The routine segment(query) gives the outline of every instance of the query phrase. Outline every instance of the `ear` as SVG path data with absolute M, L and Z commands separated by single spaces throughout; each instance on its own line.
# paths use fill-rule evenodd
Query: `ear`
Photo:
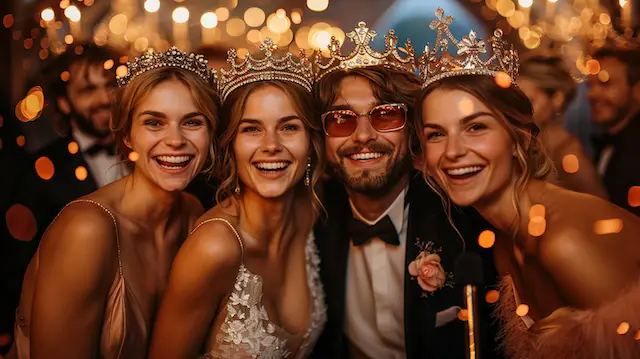
M 559 113 L 564 106 L 566 98 L 565 94 L 559 91 L 557 91 L 551 96 L 551 100 L 554 107 L 554 112 Z
M 132 145 L 131 145 L 129 137 L 124 137 L 123 139 L 123 143 L 124 143 L 126 147 L 133 151 Z
M 71 112 L 71 105 L 66 97 L 62 96 L 60 96 L 56 99 L 58 107 L 63 114 L 68 116 Z

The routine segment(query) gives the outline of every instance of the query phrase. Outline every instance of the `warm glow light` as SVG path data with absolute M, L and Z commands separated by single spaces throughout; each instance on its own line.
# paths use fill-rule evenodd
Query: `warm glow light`
M 124 14 L 117 14 L 110 19 L 108 27 L 111 32 L 118 35 L 124 34 L 126 30 L 128 22 L 128 17 Z
M 623 335 L 627 333 L 629 330 L 630 326 L 628 322 L 621 322 L 616 330 L 617 334 Z
M 60 77 L 63 82 L 67 82 L 70 78 L 70 73 L 67 71 L 63 71 L 60 76 Z
M 248 31 L 246 37 L 249 42 L 256 43 L 260 42 L 260 31 L 256 29 L 251 29 L 253 30 Z
M 601 70 L 597 75 L 599 80 L 604 83 L 608 82 L 610 78 L 609 73 L 605 70 Z
M 108 71 L 108 70 L 112 69 L 115 64 L 113 60 L 111 59 L 109 59 L 105 61 L 103 65 L 104 69 Z
M 267 26 L 269 30 L 275 33 L 281 34 L 287 31 L 290 27 L 290 22 L 289 18 L 285 16 L 281 17 L 276 14 L 271 14 L 267 20 Z
M 207 12 L 202 15 L 200 22 L 201 20 L 201 22 L 202 27 L 210 29 L 216 27 L 218 23 L 218 19 L 216 14 L 212 12 Z
M 521 7 L 528 8 L 532 6 L 533 4 L 533 0 L 518 0 L 518 2 Z
M 81 17 L 81 15 L 80 10 L 74 5 L 70 5 L 72 6 L 67 7 L 64 11 L 65 16 L 72 22 L 76 22 L 80 21 Z
M 160 1 L 158 0 L 146 0 L 144 4 L 144 9 L 148 12 L 153 13 L 157 12 L 160 8 Z
M 189 11 L 187 8 L 183 7 L 178 7 L 173 11 L 172 16 L 174 22 L 179 23 L 186 23 L 189 19 Z
M 628 0 L 619 0 L 619 4 L 621 7 L 625 7 L 628 2 Z
M 244 14 L 244 20 L 248 26 L 253 27 L 259 27 L 264 23 L 266 15 L 262 9 L 255 7 L 253 7 L 246 10 Z
M 54 166 L 52 161 L 47 157 L 44 156 L 37 159 L 35 163 L 36 174 L 37 173 L 39 177 L 45 180 L 50 180 L 53 176 L 55 172 Z
M 78 166 L 75 170 L 75 175 L 78 180 L 83 181 L 87 178 L 88 174 L 88 172 L 86 168 L 82 166 Z
M 507 73 L 503 72 L 497 72 L 495 76 L 495 81 L 497 85 L 503 88 L 507 88 L 511 86 L 511 79 L 509 75 Z
M 286 11 L 283 9 L 281 8 L 276 11 L 276 15 L 281 18 L 284 18 L 286 15 Z
M 559 0 L 549 0 L 547 1 L 551 3 L 555 3 Z
M 74 154 L 78 153 L 79 147 L 79 145 L 74 141 L 70 141 L 68 145 L 68 150 L 70 154 Z
M 321 12 L 327 9 L 329 2 L 329 0 L 307 0 L 307 6 L 310 10 L 318 12 Z
M 295 11 L 291 13 L 291 19 L 294 24 L 300 24 L 302 21 L 302 16 L 299 12 Z
M 486 302 L 492 304 L 497 302 L 499 298 L 499 292 L 496 290 L 490 290 L 486 293 L 485 298 Z
M 611 23 L 611 19 L 610 15 L 609 15 L 605 13 L 601 13 L 599 16 L 599 19 L 602 24 L 607 25 Z
M 137 152 L 130 152 L 128 156 L 128 159 L 132 162 L 136 162 L 139 158 L 139 154 L 138 156 Z
M 593 75 L 597 75 L 600 71 L 600 65 L 597 59 L 591 59 L 587 61 L 585 65 L 587 70 L 589 74 Z
M 479 236 L 478 241 L 479 245 L 483 248 L 490 248 L 494 245 L 495 241 L 495 234 L 493 231 L 489 230 L 484 230 Z
M 224 7 L 221 7 L 215 10 L 215 12 L 218 18 L 218 21 L 225 21 L 229 18 L 230 14 L 229 10 L 228 9 Z
M 331 34 L 328 32 L 330 31 L 322 30 L 315 33 L 312 39 L 312 42 L 314 46 L 314 48 L 324 49 L 328 48 L 331 38 Z
M 31 210 L 22 204 L 13 204 L 7 211 L 5 217 L 8 231 L 13 238 L 23 241 L 31 241 L 37 232 L 37 223 Z
M 65 43 L 69 45 L 73 43 L 74 39 L 72 35 L 70 34 L 66 34 L 68 35 L 65 35 L 64 39 Z
M 599 220 L 594 223 L 594 232 L 599 235 L 619 233 L 623 228 L 623 223 L 622 219 L 614 218 L 612 219 Z
M 529 306 L 525 304 L 521 304 L 517 307 L 516 312 L 516 314 L 521 317 L 525 316 L 528 314 L 529 310 Z
M 61 0 L 59 4 L 59 5 L 61 9 L 66 9 L 69 5 L 70 7 L 70 0 Z
M 226 27 L 227 32 L 229 35 L 234 37 L 239 36 L 243 34 L 245 30 L 245 24 L 243 20 L 238 18 L 232 18 L 227 22 Z
M 538 237 L 544 234 L 544 233 L 546 229 L 546 221 L 544 217 L 539 216 L 535 216 L 535 217 L 530 218 L 528 225 L 528 232 L 531 236 Z
M 145 37 L 140 37 L 136 39 L 134 43 L 134 49 L 139 52 L 143 52 L 146 51 L 149 46 L 149 40 Z
M 629 189 L 628 194 L 628 202 L 631 207 L 636 207 L 640 206 L 640 186 L 633 186 Z
M 467 321 L 468 319 L 468 310 L 466 309 L 461 309 L 458 313 L 458 319 L 462 321 Z
M 50 21 L 54 20 L 55 16 L 55 14 L 52 8 L 45 8 L 41 13 L 41 18 L 46 21 Z
M 572 154 L 569 154 L 564 156 L 562 162 L 562 166 L 564 171 L 570 174 L 573 174 L 577 172 L 579 168 L 579 161 L 576 155 Z
M 120 65 L 116 70 L 116 76 L 119 77 L 123 77 L 127 75 L 128 71 L 128 69 L 126 65 Z

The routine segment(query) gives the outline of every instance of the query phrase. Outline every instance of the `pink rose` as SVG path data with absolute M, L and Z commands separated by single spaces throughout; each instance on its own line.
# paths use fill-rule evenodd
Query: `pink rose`
M 440 263 L 441 260 L 438 254 L 432 254 L 424 255 L 422 252 L 416 259 L 410 263 L 408 269 L 411 276 L 417 277 L 418 283 L 423 290 L 433 292 L 444 285 L 446 278 L 445 273 Z

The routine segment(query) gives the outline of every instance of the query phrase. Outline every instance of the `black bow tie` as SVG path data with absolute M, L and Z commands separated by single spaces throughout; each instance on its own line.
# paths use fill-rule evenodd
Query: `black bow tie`
M 375 224 L 376 225 L 371 226 L 353 217 L 349 224 L 348 231 L 355 246 L 358 246 L 366 243 L 373 238 L 379 238 L 387 243 L 391 245 L 400 245 L 398 234 L 394 225 L 388 215 L 387 215 Z
M 116 154 L 116 145 L 113 143 L 105 144 L 101 144 L 97 143 L 92 146 L 83 152 L 89 156 L 93 156 L 103 151 L 107 153 L 107 155 L 111 156 L 115 156 Z

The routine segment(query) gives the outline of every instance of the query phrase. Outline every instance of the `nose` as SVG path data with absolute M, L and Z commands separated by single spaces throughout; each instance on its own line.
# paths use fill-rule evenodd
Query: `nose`
M 175 126 L 169 126 L 167 135 L 165 139 L 165 143 L 169 146 L 177 149 L 183 147 L 186 143 L 186 139 L 179 125 Z
M 95 95 L 95 99 L 101 104 L 99 105 L 106 105 L 110 104 L 110 90 L 106 87 L 101 87 L 96 91 Z
M 263 152 L 270 153 L 275 153 L 280 152 L 282 148 L 280 138 L 276 131 L 266 131 L 265 135 L 263 138 L 263 144 L 262 146 Z
M 467 151 L 465 144 L 464 146 L 464 141 L 457 136 L 453 135 L 447 136 L 445 152 L 445 157 L 450 160 L 455 160 L 465 155 Z
M 377 139 L 377 132 L 372 126 L 367 116 L 359 116 L 357 123 L 357 127 L 352 136 L 352 141 L 359 143 L 366 143 L 373 140 Z

